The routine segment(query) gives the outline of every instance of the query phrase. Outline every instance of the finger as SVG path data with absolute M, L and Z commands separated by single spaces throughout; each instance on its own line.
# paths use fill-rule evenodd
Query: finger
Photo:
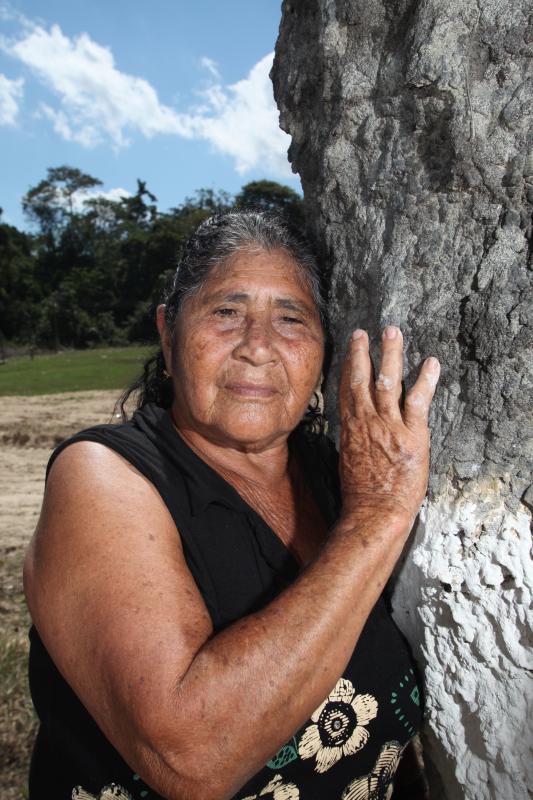
M 347 416 L 352 416 L 354 411 L 350 388 L 350 342 L 348 342 L 347 349 L 344 360 L 342 364 L 338 398 L 339 400 L 339 408 L 341 421 Z
M 350 343 L 349 384 L 354 416 L 361 417 L 370 412 L 375 412 L 373 372 L 373 366 L 370 358 L 368 334 L 364 330 L 358 329 L 352 335 Z
M 361 331 L 360 338 L 353 338 L 357 331 L 354 331 L 348 343 L 346 358 L 343 364 L 339 394 L 341 419 L 345 419 L 346 416 L 354 417 L 355 413 L 355 407 L 354 396 L 352 390 L 352 381 L 356 382 L 363 379 L 363 375 L 358 374 L 357 370 L 354 366 L 354 358 L 356 363 L 364 353 L 365 346 L 368 352 L 368 338 L 365 331 Z
M 379 413 L 384 416 L 401 419 L 401 411 L 399 403 L 402 390 L 401 384 L 403 372 L 403 335 L 398 327 L 390 325 L 384 329 L 382 337 L 382 353 L 380 370 L 375 384 L 376 394 L 376 406 Z
M 423 364 L 418 379 L 410 390 L 406 393 L 404 405 L 404 423 L 413 431 L 421 426 L 427 426 L 428 420 L 430 403 L 434 396 L 440 373 L 440 365 L 437 359 L 433 358 L 428 358 Z

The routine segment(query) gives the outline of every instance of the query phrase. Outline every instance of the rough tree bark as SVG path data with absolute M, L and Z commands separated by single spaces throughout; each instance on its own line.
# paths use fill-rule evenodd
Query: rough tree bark
M 394 599 L 395 619 L 407 634 L 425 674 L 427 701 L 425 747 L 432 769 L 433 797 L 451 800 L 524 800 L 532 788 L 533 697 L 530 610 L 533 586 L 530 527 L 533 502 L 532 465 L 532 204 L 533 12 L 529 0 L 285 0 L 272 77 L 282 126 L 292 137 L 289 156 L 302 181 L 309 229 L 328 273 L 335 351 L 325 393 L 331 428 L 337 433 L 336 391 L 339 367 L 349 332 L 357 325 L 366 328 L 374 341 L 371 355 L 378 366 L 380 332 L 388 322 L 401 326 L 405 341 L 405 386 L 412 386 L 424 357 L 433 354 L 441 361 L 441 376 L 431 412 L 432 450 L 430 486 L 412 536 L 411 549 L 398 572 Z

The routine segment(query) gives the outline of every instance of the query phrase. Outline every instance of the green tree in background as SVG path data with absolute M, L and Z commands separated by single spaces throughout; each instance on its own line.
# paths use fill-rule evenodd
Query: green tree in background
M 78 194 L 101 185 L 102 181 L 86 174 L 75 168 L 67 166 L 48 168 L 47 177 L 41 181 L 27 192 L 22 201 L 22 208 L 29 221 L 37 225 L 42 235 L 55 237 L 75 215 L 76 205 L 75 201 Z
M 156 197 L 142 180 L 138 179 L 136 194 L 113 200 L 90 192 L 102 185 L 100 180 L 68 165 L 49 169 L 46 178 L 30 189 L 23 199 L 23 211 L 35 230 L 31 235 L 0 223 L 0 339 L 53 349 L 64 347 L 85 347 L 102 344 L 121 345 L 131 342 L 146 342 L 155 339 L 154 309 L 165 286 L 175 271 L 181 250 L 187 238 L 202 220 L 217 212 L 246 207 L 280 212 L 294 225 L 303 227 L 302 201 L 298 194 L 288 187 L 269 181 L 258 181 L 246 184 L 235 198 L 225 192 L 202 189 L 168 212 L 159 212 Z
M 36 265 L 33 250 L 32 238 L 14 227 L 0 221 L 0 346 L 3 350 L 4 340 L 20 340 L 32 345 L 36 339 L 36 327 L 35 310 L 42 296 L 42 292 L 35 274 Z
M 302 198 L 290 187 L 269 180 L 262 180 L 249 183 L 242 187 L 241 192 L 236 195 L 235 202 L 236 207 L 241 208 L 246 207 L 281 213 L 294 227 L 304 229 L 304 218 Z

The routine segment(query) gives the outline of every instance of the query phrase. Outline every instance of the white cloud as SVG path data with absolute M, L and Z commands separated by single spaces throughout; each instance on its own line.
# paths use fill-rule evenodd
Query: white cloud
M 22 78 L 11 80 L 4 75 L 0 73 L 0 125 L 13 125 L 16 123 L 19 109 L 19 102 L 23 94 L 23 86 L 24 82 Z
M 182 112 L 160 102 L 156 91 L 147 80 L 120 71 L 115 64 L 111 50 L 96 43 L 86 33 L 74 38 L 66 37 L 56 24 L 48 31 L 40 25 L 34 25 L 15 41 L 0 43 L 0 47 L 25 64 L 58 99 L 58 104 L 42 103 L 39 113 L 49 119 L 58 135 L 86 147 L 92 147 L 108 142 L 116 149 L 128 146 L 132 133 L 138 133 L 147 138 L 162 134 L 206 140 L 219 152 L 232 157 L 237 171 L 242 174 L 252 169 L 262 168 L 283 176 L 291 175 L 286 154 L 290 139 L 280 128 L 269 75 L 273 54 L 267 55 L 253 67 L 247 77 L 230 86 L 222 83 L 216 62 L 206 56 L 201 59 L 201 64 L 210 74 L 210 83 L 198 92 L 201 104 Z
M 291 174 L 286 154 L 291 138 L 279 128 L 278 112 L 274 102 L 269 74 L 273 60 L 272 52 L 256 63 L 246 78 L 232 85 L 225 87 L 218 81 L 202 92 L 206 105 L 201 113 L 190 115 L 190 123 L 196 135 L 211 142 L 217 150 L 234 158 L 236 169 L 241 174 L 258 167 L 286 176 Z
M 108 139 L 118 148 L 128 144 L 127 131 L 136 129 L 147 137 L 160 133 L 185 133 L 174 110 L 160 104 L 156 92 L 146 80 L 120 72 L 115 66 L 112 52 L 93 41 L 85 33 L 72 40 L 64 35 L 58 25 L 54 25 L 49 32 L 38 25 L 20 39 L 8 46 L 8 51 L 33 71 L 43 83 L 60 98 L 60 108 L 54 109 L 47 105 L 41 109 L 53 121 L 55 130 L 66 139 L 77 141 L 84 146 L 93 146 Z
M 74 193 L 72 198 L 74 211 L 81 212 L 85 210 L 86 203 L 91 200 L 106 199 L 112 201 L 118 201 L 126 197 L 131 197 L 131 192 L 118 187 L 103 191 L 98 189 L 84 190 L 80 190 Z

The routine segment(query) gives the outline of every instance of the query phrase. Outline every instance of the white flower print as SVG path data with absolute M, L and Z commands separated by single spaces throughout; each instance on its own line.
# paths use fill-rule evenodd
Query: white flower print
M 111 784 L 105 787 L 96 795 L 89 793 L 80 786 L 73 788 L 71 796 L 72 800 L 132 800 L 131 795 L 121 787 L 115 784 Z
M 245 797 L 241 800 L 256 800 L 265 797 L 271 800 L 299 800 L 299 791 L 296 785 L 291 782 L 284 783 L 281 774 L 276 774 L 272 780 L 257 794 Z
M 368 775 L 355 779 L 344 790 L 340 800 L 390 800 L 394 791 L 393 780 L 404 748 L 396 741 L 386 742 L 382 747 L 373 769 Z
M 375 698 L 369 694 L 356 695 L 352 683 L 347 678 L 340 678 L 333 690 L 320 706 L 316 709 L 311 718 L 312 722 L 305 730 L 298 744 L 298 751 L 301 758 L 306 759 L 316 756 L 315 772 L 323 773 L 330 769 L 341 757 L 356 754 L 366 743 L 370 735 L 365 727 L 377 714 L 378 704 Z

